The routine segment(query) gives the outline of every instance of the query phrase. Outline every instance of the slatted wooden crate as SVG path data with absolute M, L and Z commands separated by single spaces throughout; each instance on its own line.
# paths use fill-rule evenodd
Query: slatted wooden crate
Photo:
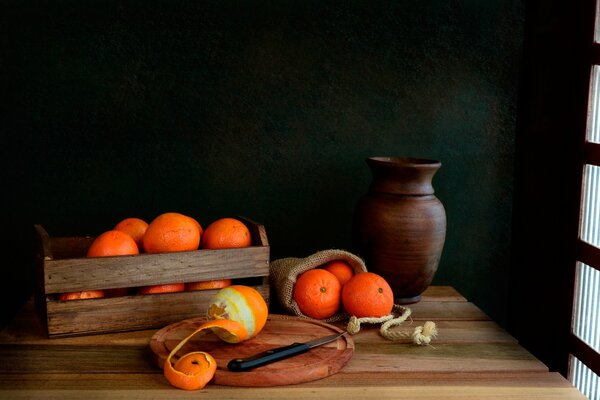
M 159 294 L 139 295 L 63 301 L 58 300 L 58 294 L 83 290 L 129 288 L 178 282 L 190 282 L 221 279 L 232 279 L 234 284 L 244 284 L 256 288 L 269 302 L 269 244 L 264 226 L 240 217 L 252 233 L 252 246 L 238 249 L 200 250 L 185 252 L 94 258 L 86 258 L 87 249 L 93 241 L 94 237 L 50 237 L 41 225 L 34 226 L 37 239 L 36 304 L 38 312 L 45 323 L 49 337 L 68 336 L 157 328 L 182 319 L 205 315 L 208 301 L 218 290 L 209 290 Z

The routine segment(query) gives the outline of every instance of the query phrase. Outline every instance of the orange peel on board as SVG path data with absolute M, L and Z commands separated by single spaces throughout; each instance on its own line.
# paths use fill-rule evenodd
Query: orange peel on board
M 171 351 L 164 364 L 164 375 L 170 384 L 178 388 L 186 390 L 197 390 L 203 388 L 213 377 L 216 372 L 217 366 L 215 359 L 208 353 L 200 351 L 191 352 L 183 356 L 173 365 L 171 359 L 192 337 L 199 333 L 206 333 L 211 332 L 227 343 L 238 343 L 249 339 L 257 335 L 265 325 L 268 313 L 268 307 L 265 301 L 256 289 L 242 285 L 233 285 L 220 290 L 211 298 L 207 312 L 209 320 L 201 325 L 191 334 L 185 338 Z

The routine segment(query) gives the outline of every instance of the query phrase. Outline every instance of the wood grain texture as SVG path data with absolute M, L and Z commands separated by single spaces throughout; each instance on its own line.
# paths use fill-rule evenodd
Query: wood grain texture
M 350 360 L 354 352 L 354 344 L 350 335 L 345 335 L 330 343 L 312 349 L 305 353 L 242 373 L 227 371 L 227 363 L 234 358 L 244 358 L 274 348 L 304 342 L 340 332 L 340 328 L 318 321 L 279 315 L 270 315 L 264 328 L 257 337 L 239 344 L 227 344 L 211 334 L 194 336 L 173 358 L 173 362 L 178 359 L 177 355 L 182 355 L 194 351 L 207 351 L 217 360 L 217 369 L 214 379 L 215 384 L 234 386 L 274 386 L 294 384 L 321 379 L 336 373 Z M 156 356 L 156 364 L 162 368 L 167 357 L 175 346 L 199 327 L 207 319 L 203 318 L 195 318 L 167 326 L 154 334 L 150 342 L 150 348 Z
M 433 374 L 427 372 L 423 373 L 391 374 L 379 372 L 361 373 L 349 373 L 343 370 L 324 379 L 299 384 L 287 387 L 310 389 L 333 387 L 371 387 L 376 386 L 393 388 L 400 386 L 423 386 L 427 388 L 433 386 L 456 387 L 459 391 L 461 386 L 496 387 L 519 387 L 572 388 L 569 382 L 557 373 L 519 372 L 498 374 L 494 373 L 468 373 L 454 372 L 449 374 L 439 373 Z M 15 390 L 20 389 L 34 389 L 39 388 L 39 382 L 44 382 L 45 389 L 58 390 L 105 390 L 109 389 L 136 390 L 144 389 L 161 390 L 165 389 L 164 378 L 160 370 L 156 369 L 154 374 L 144 374 L 142 380 L 140 374 L 134 373 L 97 373 L 93 374 L 81 373 L 40 373 L 35 376 L 31 374 L 20 375 L 14 374 L 0 374 L 0 388 Z M 231 389 L 241 392 L 251 392 L 251 389 L 245 389 L 211 384 L 207 389 L 216 388 L 220 391 Z M 175 394 L 165 398 L 176 398 Z
M 232 278 L 246 278 L 268 274 L 269 249 L 264 247 L 250 247 L 241 249 L 196 250 L 197 251 L 110 257 L 49 260 L 45 261 L 45 290 L 46 294 L 85 290 L 127 287 L 134 287 L 175 282 L 184 282 Z
M 145 399 L 150 398 L 173 399 L 206 397 L 224 399 L 385 399 L 389 398 L 430 399 L 584 399 L 583 395 L 559 374 L 551 372 L 494 322 L 450 287 L 432 287 L 425 291 L 420 305 L 431 303 L 428 307 L 413 307 L 414 322 L 398 328 L 409 331 L 424 320 L 433 320 L 438 324 L 439 334 L 430 347 L 413 346 L 408 341 L 390 342 L 381 337 L 376 326 L 366 326 L 352 338 L 355 347 L 353 356 L 338 372 L 325 378 L 287 386 L 251 388 L 238 388 L 211 383 L 199 392 L 186 392 L 171 388 L 156 365 L 149 343 L 157 329 L 73 337 L 47 338 L 31 301 L 0 333 L 0 399 Z M 273 345 L 288 344 L 290 337 L 286 335 L 271 335 L 267 342 Z M 299 334 L 306 339 L 313 335 L 312 331 Z M 206 336 L 208 346 L 218 346 L 216 341 L 211 343 Z M 441 314 L 445 317 L 439 320 L 432 317 Z M 344 323 L 333 325 L 343 329 Z
M 461 301 L 466 302 L 467 300 L 454 288 L 450 286 L 429 286 L 422 294 L 421 302 L 433 301 L 437 302 L 448 301 Z
M 48 313 L 47 326 L 51 336 L 73 335 L 77 334 L 134 330 L 162 327 L 170 323 L 193 317 L 204 315 L 210 299 L 219 289 L 173 293 L 127 296 L 121 297 L 81 300 L 64 302 L 60 301 L 51 301 L 47 303 Z M 265 285 L 255 286 L 268 303 L 269 300 L 269 286 Z

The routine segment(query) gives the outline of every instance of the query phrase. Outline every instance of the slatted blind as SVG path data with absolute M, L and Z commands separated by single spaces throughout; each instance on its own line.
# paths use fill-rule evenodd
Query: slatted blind
M 584 139 L 582 145 L 582 158 L 581 163 L 582 173 L 578 246 L 576 258 L 574 263 L 575 277 L 573 296 L 573 309 L 570 348 L 570 361 L 569 376 L 574 385 L 590 399 L 600 400 L 600 230 L 600 44 L 600 26 L 600 9 L 596 0 L 596 9 L 594 37 L 590 42 L 588 114 Z
M 599 376 L 590 369 L 582 362 L 574 356 L 571 356 L 571 370 L 573 384 L 585 395 L 590 399 L 598 399 L 599 395 Z

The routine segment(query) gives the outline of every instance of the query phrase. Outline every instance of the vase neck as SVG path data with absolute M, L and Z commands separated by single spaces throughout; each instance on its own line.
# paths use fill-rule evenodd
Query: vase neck
M 433 176 L 441 166 L 440 161 L 411 158 L 370 157 L 366 161 L 373 175 L 373 179 L 370 187 L 370 191 L 384 193 L 408 195 L 431 195 L 435 193 L 432 183 Z

